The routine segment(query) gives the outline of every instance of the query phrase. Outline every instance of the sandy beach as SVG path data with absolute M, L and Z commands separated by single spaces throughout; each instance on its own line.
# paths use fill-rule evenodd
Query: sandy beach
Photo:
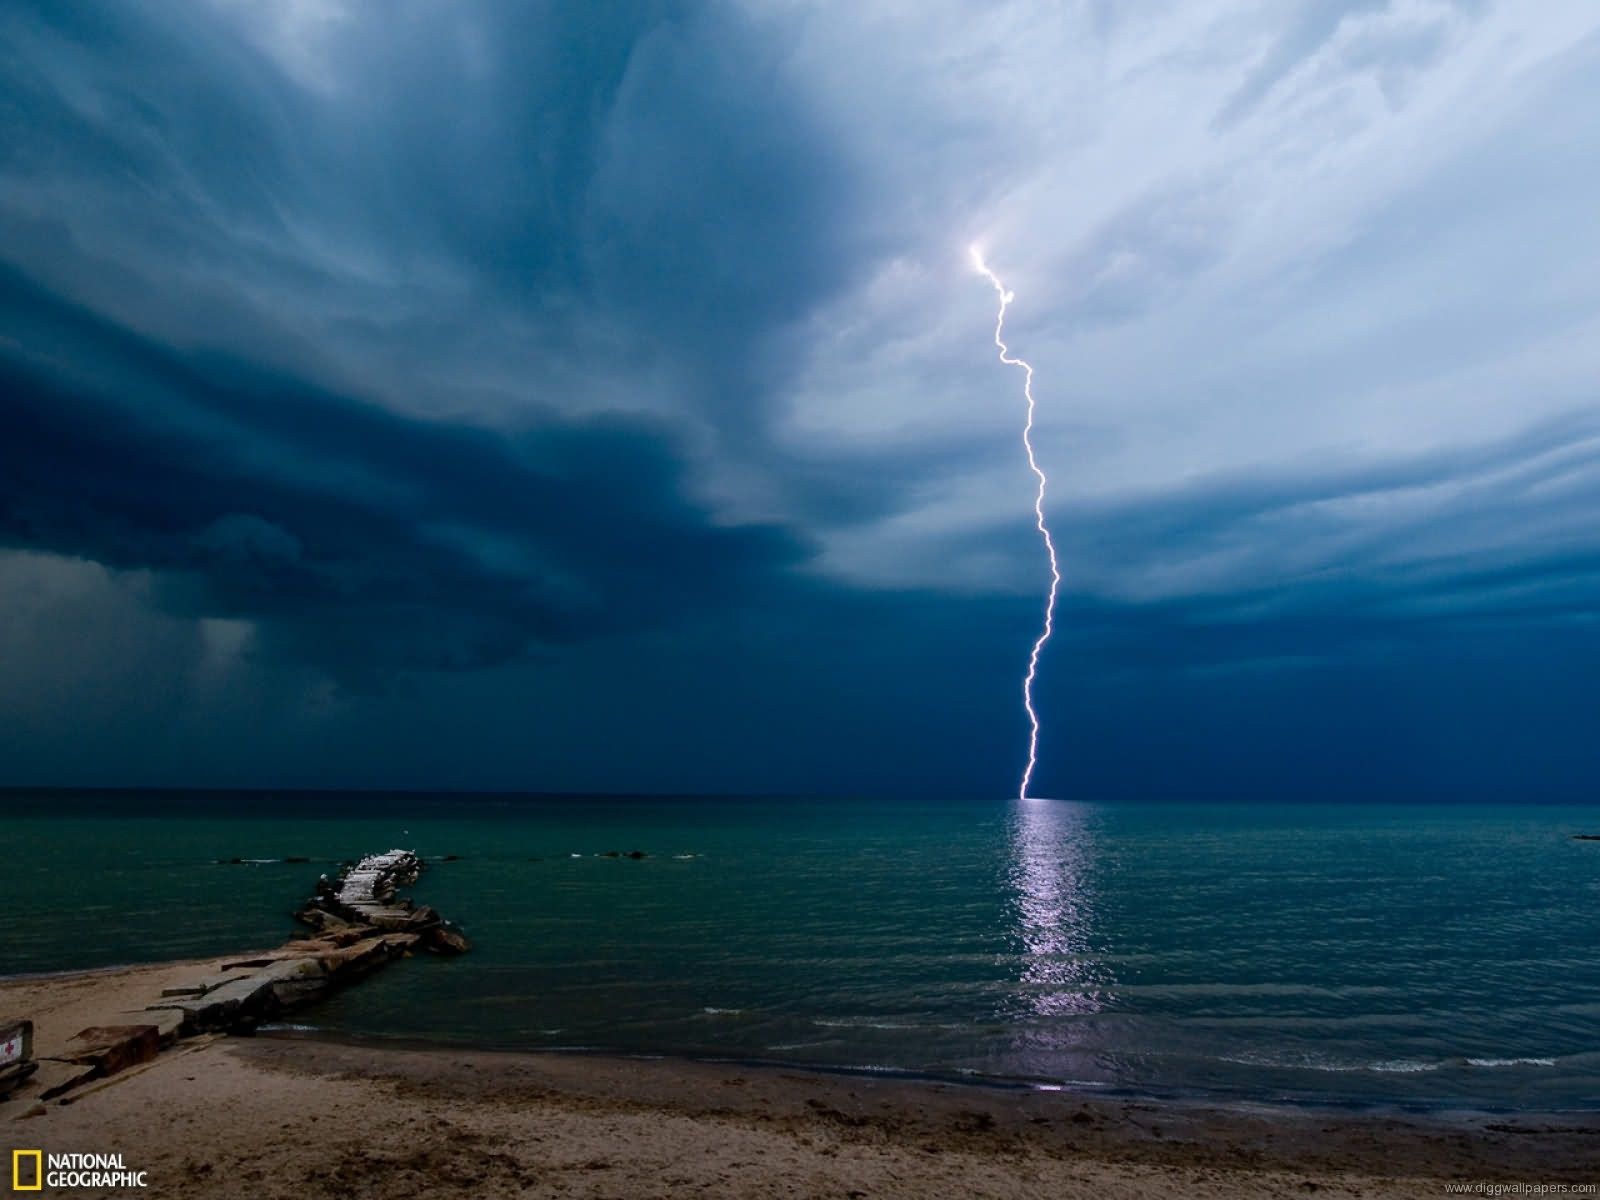
M 43 1105 L 0 1105 L 9 1145 L 62 1153 L 121 1153 L 128 1169 L 148 1171 L 148 1194 L 183 1197 L 405 1197 L 443 1194 L 607 1197 L 924 1196 L 1243 1197 L 1327 1194 L 1380 1197 L 1447 1195 L 1449 1184 L 1594 1184 L 1600 1181 L 1600 1116 L 1412 1116 L 1127 1099 L 674 1060 L 374 1046 L 286 1036 L 184 1040 L 155 1060 Z M 37 1054 L 47 1055 L 83 1026 L 123 1020 L 166 983 L 194 973 L 193 962 L 0 982 L 0 1012 L 34 1017 Z

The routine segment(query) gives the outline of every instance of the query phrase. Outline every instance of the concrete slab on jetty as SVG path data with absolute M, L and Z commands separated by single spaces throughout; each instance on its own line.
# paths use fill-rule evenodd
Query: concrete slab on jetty
M 62 1061 L 95 1067 L 100 1075 L 109 1075 L 154 1058 L 160 1051 L 160 1035 L 157 1025 L 146 1021 L 141 1023 L 90 1027 L 79 1032 L 56 1058 Z
M 234 970 L 225 970 L 196 980 L 170 985 L 162 989 L 160 994 L 164 997 L 171 996 L 197 996 L 205 994 L 241 978 L 241 971 L 249 968 L 239 968 Z
M 136 1019 L 140 1022 L 152 1025 L 156 1028 L 160 1047 L 165 1048 L 173 1044 L 181 1030 L 183 1014 L 179 1009 L 146 1009 L 142 1010 L 125 1011 L 122 1015 Z

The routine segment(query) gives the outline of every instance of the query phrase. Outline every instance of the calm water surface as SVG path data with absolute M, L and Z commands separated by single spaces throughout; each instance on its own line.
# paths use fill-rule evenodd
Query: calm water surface
M 1600 808 L 952 802 L 220 795 L 12 796 L 0 797 L 0 974 L 220 953 L 275 942 L 293 930 L 287 916 L 332 861 L 395 845 L 462 859 L 431 868 L 414 894 L 465 926 L 476 946 L 463 960 L 411 960 L 294 1018 L 327 1030 L 526 1048 L 570 1047 L 719 1056 L 1097 1087 L 1277 1098 L 1530 1108 L 1600 1108 L 1600 846 L 1569 835 L 1600 830 Z M 219 865 L 214 859 L 324 859 L 320 864 Z M 642 862 L 600 856 L 639 848 Z

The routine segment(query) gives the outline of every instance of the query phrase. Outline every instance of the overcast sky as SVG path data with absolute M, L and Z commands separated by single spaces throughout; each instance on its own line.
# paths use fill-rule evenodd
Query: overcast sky
M 0 17 L 0 782 L 1008 795 L 1026 750 L 1019 684 L 1048 577 L 1033 522 L 1017 377 L 993 359 L 994 293 L 967 256 L 975 242 L 1014 291 L 1009 342 L 1036 367 L 1037 441 L 1065 575 L 1057 636 L 1042 661 L 1040 795 L 1590 799 L 1600 778 L 1600 406 L 1600 10 L 1582 0 L 1242 0 L 1212 3 L 367 3 L 315 0 L 125 5 L 10 1 Z

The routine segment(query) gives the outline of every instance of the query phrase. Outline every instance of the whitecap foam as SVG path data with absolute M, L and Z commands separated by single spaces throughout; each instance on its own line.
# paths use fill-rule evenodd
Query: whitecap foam
M 1319 1058 L 1312 1056 L 1284 1057 L 1256 1054 L 1242 1054 L 1234 1056 L 1223 1055 L 1220 1060 L 1244 1065 L 1279 1069 L 1306 1070 L 1335 1073 L 1352 1073 L 1368 1071 L 1382 1073 L 1421 1073 L 1438 1069 L 1443 1064 L 1413 1060 L 1385 1060 L 1373 1062 L 1345 1062 Z
M 1555 1066 L 1555 1058 L 1543 1057 L 1478 1058 L 1469 1058 L 1465 1059 L 1469 1066 L 1494 1068 L 1524 1065 L 1547 1066 Z

